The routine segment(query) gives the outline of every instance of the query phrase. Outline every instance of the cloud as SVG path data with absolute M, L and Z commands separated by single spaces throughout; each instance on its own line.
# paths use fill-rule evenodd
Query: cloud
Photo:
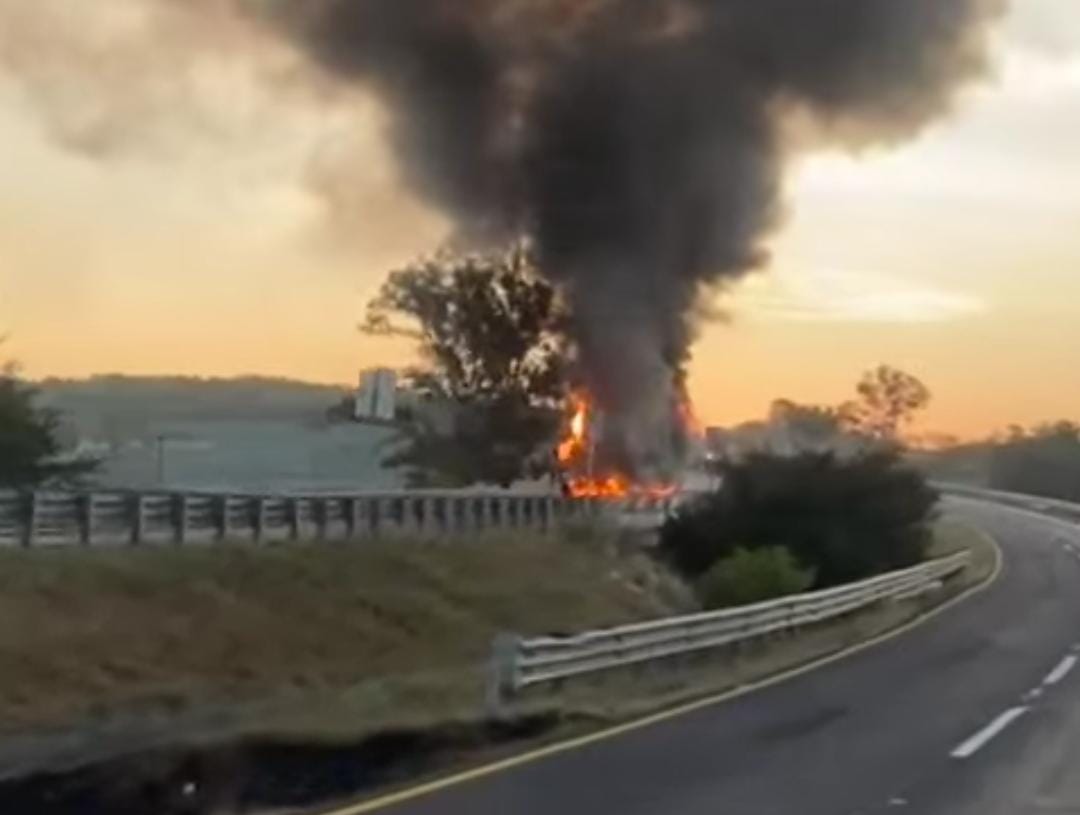
M 1076 0 L 1015 0 L 1004 31 L 1004 37 L 1009 47 L 1040 52 L 1046 55 L 1061 57 L 1080 54 L 1080 17 L 1076 13 Z
M 772 278 L 756 278 L 746 284 L 735 296 L 736 310 L 750 317 L 770 321 L 812 321 L 858 323 L 862 322 L 912 324 L 944 322 L 966 318 L 986 310 L 987 304 L 975 295 L 945 290 L 926 285 L 872 273 L 829 270 L 819 270 L 793 274 L 779 274 Z

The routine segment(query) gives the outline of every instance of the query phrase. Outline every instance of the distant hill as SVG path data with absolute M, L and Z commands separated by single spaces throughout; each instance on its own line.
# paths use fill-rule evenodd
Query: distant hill
M 913 451 L 907 455 L 909 462 L 924 472 L 929 478 L 943 482 L 959 483 L 982 487 L 991 486 L 991 463 L 996 445 L 992 442 L 984 441 L 958 445 L 935 451 Z
M 324 421 L 328 409 L 340 402 L 349 389 L 344 386 L 322 385 L 287 379 L 252 377 L 222 379 L 186 377 L 138 377 L 115 375 L 101 375 L 85 379 L 47 379 L 37 383 L 41 391 L 40 403 L 59 410 L 70 433 L 80 438 L 114 443 L 145 437 L 152 426 L 165 422 L 188 421 L 259 420 L 292 421 L 303 424 L 317 424 Z

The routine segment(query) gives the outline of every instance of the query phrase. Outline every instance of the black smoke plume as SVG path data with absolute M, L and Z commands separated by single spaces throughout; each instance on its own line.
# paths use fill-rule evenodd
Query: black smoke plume
M 365 84 L 379 93 L 392 113 L 392 134 L 406 177 L 425 197 L 454 214 L 464 233 L 480 237 L 525 232 L 535 241 L 545 271 L 564 288 L 573 312 L 583 376 L 608 416 L 610 437 L 640 473 L 663 474 L 677 463 L 670 430 L 703 295 L 767 263 L 766 240 L 778 222 L 784 162 L 794 151 L 826 145 L 856 146 L 903 139 L 948 110 L 958 88 L 983 69 L 986 31 L 1007 0 L 305 0 L 272 6 L 276 21 L 322 66 L 339 77 Z

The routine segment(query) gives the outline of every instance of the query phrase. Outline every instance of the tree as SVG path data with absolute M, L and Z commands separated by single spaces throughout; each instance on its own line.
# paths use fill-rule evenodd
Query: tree
M 990 486 L 997 489 L 1040 495 L 1068 500 L 1080 500 L 1080 427 L 1068 420 L 1040 426 L 1027 433 L 1019 428 L 1006 440 L 994 446 L 990 452 L 989 473 Z
M 815 571 L 817 586 L 824 587 L 915 564 L 921 560 L 930 539 L 929 524 L 938 495 L 918 472 L 901 464 L 897 450 L 874 448 L 852 458 L 840 458 L 831 453 L 811 453 L 795 456 L 754 454 L 741 461 L 723 463 L 723 487 L 683 507 L 662 527 L 659 553 L 685 577 L 696 582 L 716 564 L 742 548 L 752 551 L 769 547 L 785 547 L 803 568 Z
M 426 405 L 404 429 L 397 449 L 383 464 L 407 467 L 412 484 L 463 485 L 482 481 L 506 485 L 527 473 L 529 458 L 555 433 L 565 394 L 565 371 L 571 348 L 565 329 L 567 316 L 556 290 L 538 274 L 528 247 L 517 245 L 508 250 L 486 254 L 439 253 L 392 272 L 368 307 L 361 330 L 374 335 L 406 337 L 418 343 L 422 365 L 407 372 L 405 383 Z
M 840 406 L 839 412 L 847 426 L 875 440 L 893 444 L 898 442 L 901 427 L 910 423 L 916 413 L 928 405 L 931 395 L 927 387 L 915 376 L 887 365 L 882 365 L 865 373 L 856 387 L 858 399 Z
M 55 411 L 35 407 L 36 391 L 19 380 L 13 367 L 9 365 L 0 375 L 0 488 L 11 489 L 33 488 L 54 485 L 72 485 L 95 469 L 98 462 L 63 460 L 58 439 L 59 417 Z
M 770 424 L 784 428 L 794 452 L 822 452 L 836 447 L 844 433 L 844 428 L 841 415 L 837 409 L 825 406 L 800 404 L 787 399 L 777 399 L 771 405 L 768 419 Z

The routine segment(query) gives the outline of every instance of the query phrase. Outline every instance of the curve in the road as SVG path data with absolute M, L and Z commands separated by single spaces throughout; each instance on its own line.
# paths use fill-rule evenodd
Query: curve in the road
M 1045 720 L 1046 702 L 1080 674 L 1063 666 L 1080 636 L 1080 535 L 1076 527 L 1023 511 L 970 501 L 952 501 L 951 509 L 994 535 L 1005 553 L 1005 566 L 994 584 L 926 625 L 911 626 L 786 675 L 672 711 L 328 814 L 357 815 L 385 810 L 408 815 L 480 815 L 618 812 L 627 815 L 713 815 L 717 811 L 753 814 L 844 815 L 905 807 L 910 811 L 960 812 L 966 799 L 959 792 L 1009 743 L 1021 743 Z
M 499 773 L 561 753 L 581 748 L 719 704 L 789 680 L 897 637 L 919 626 L 992 585 L 1000 574 L 1003 564 L 1000 546 L 991 538 L 996 554 L 994 567 L 987 579 L 901 626 L 847 648 L 801 665 L 717 694 L 711 695 L 615 726 L 539 748 L 518 755 L 356 804 L 323 813 L 323 815 L 367 815 L 491 775 Z

